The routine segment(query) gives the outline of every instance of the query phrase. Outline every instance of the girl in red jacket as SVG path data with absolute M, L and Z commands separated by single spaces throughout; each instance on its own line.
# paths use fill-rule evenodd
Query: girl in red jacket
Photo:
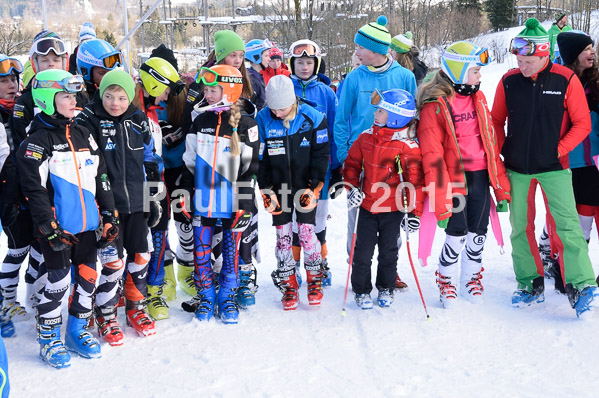
M 378 292 L 377 304 L 382 307 L 389 307 L 393 301 L 393 293 L 397 271 L 398 245 L 400 225 L 409 232 L 415 232 L 420 224 L 418 217 L 422 214 L 423 198 L 423 176 L 420 149 L 413 136 L 412 120 L 415 113 L 415 100 L 409 92 L 399 89 L 388 90 L 382 93 L 378 89 L 373 92 L 371 102 L 376 108 L 374 124 L 371 128 L 361 133 L 351 147 L 344 164 L 344 181 L 349 184 L 348 201 L 351 208 L 361 206 L 358 218 L 357 237 L 354 254 L 351 279 L 357 305 L 364 310 L 373 308 L 373 303 L 370 294 L 372 290 L 371 275 L 371 264 L 374 248 L 378 244 L 378 263 L 376 281 Z M 409 204 L 406 210 L 404 204 L 404 195 Z M 362 178 L 362 192 L 358 187 Z M 405 211 L 412 211 L 407 218 Z
M 441 62 L 442 66 L 433 79 L 419 89 L 418 100 L 420 111 L 420 120 L 417 132 L 422 151 L 426 182 L 432 209 L 436 214 L 439 226 L 446 229 L 446 240 L 441 252 L 437 274 L 437 284 L 440 290 L 440 300 L 445 308 L 457 299 L 458 256 L 463 250 L 461 262 L 460 293 L 470 301 L 479 302 L 482 298 L 482 254 L 488 225 L 491 201 L 488 185 L 493 187 L 498 204 L 497 211 L 507 211 L 506 201 L 510 200 L 510 187 L 503 164 L 499 157 L 499 151 L 485 97 L 480 90 L 480 68 L 490 62 L 487 49 L 465 41 L 452 43 L 443 53 Z

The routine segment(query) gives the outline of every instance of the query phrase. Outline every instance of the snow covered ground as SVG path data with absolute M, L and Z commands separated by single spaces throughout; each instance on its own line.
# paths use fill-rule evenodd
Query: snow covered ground
M 588 397 L 595 396 L 599 385 L 597 370 L 599 317 L 584 322 L 577 319 L 566 298 L 554 292 L 552 281 L 547 283 L 546 302 L 531 308 L 515 310 L 510 307 L 510 296 L 516 285 L 511 263 L 509 238 L 510 228 L 507 214 L 500 214 L 507 254 L 502 255 L 493 237 L 489 236 L 484 254 L 485 303 L 477 306 L 461 300 L 451 311 L 440 307 L 434 273 L 444 234 L 438 229 L 428 267 L 415 264 L 431 319 L 427 321 L 408 261 L 405 244 L 400 253 L 399 273 L 410 286 L 408 292 L 396 295 L 395 303 L 389 309 L 358 310 L 350 294 L 345 318 L 341 313 L 347 270 L 345 247 L 346 221 L 346 203 L 344 197 L 331 201 L 328 235 L 329 260 L 333 273 L 333 286 L 326 289 L 321 309 L 311 309 L 307 304 L 305 285 L 300 290 L 302 302 L 296 311 L 284 312 L 279 301 L 281 296 L 269 277 L 276 264 L 274 256 L 274 234 L 269 214 L 261 211 L 260 226 L 262 263 L 258 265 L 259 289 L 256 306 L 240 315 L 240 324 L 227 326 L 215 320 L 202 325 L 180 309 L 180 302 L 187 298 L 179 289 L 177 301 L 171 304 L 170 319 L 157 322 L 157 335 L 143 339 L 136 336 L 131 328 L 124 327 L 125 343 L 120 347 L 102 346 L 102 358 L 94 361 L 73 356 L 71 368 L 58 371 L 39 360 L 33 320 L 17 324 L 17 337 L 5 340 L 8 353 L 13 397 L 47 396 L 52 397 L 105 396 L 118 397 L 236 397 L 240 396 L 343 397 L 379 396 L 398 397 Z M 501 65 L 483 67 L 483 89 L 491 104 L 496 84 L 512 62 Z M 599 269 L 597 234 L 593 232 L 590 250 L 596 273 Z M 537 225 L 540 231 L 545 215 L 539 195 Z M 416 258 L 418 243 L 415 235 L 411 240 L 412 253 Z M 2 237 L 0 255 L 4 255 L 7 239 Z M 175 229 L 171 233 L 171 242 L 175 245 Z M 119 316 L 121 325 L 126 325 L 122 312 Z M 24 297 L 23 282 L 19 294 Z

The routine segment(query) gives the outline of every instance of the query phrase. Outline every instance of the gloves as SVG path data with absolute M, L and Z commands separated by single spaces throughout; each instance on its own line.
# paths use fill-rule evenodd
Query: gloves
M 148 223 L 149 228 L 151 229 L 157 226 L 160 221 L 162 214 L 162 208 L 159 202 L 154 200 L 150 200 L 149 204 L 150 206 L 149 216 L 147 221 Z
M 501 200 L 503 201 L 498 202 L 496 206 L 496 212 L 500 213 L 501 212 L 508 212 L 508 204 L 507 200 Z
M 43 237 L 46 238 L 52 250 L 57 252 L 62 251 L 78 243 L 78 238 L 71 234 L 63 230 L 59 225 L 58 221 L 54 219 L 51 220 L 43 223 L 38 226 L 38 228 Z
M 331 177 L 329 183 L 329 195 L 332 199 L 336 199 L 340 195 L 344 188 L 343 184 L 342 171 L 342 167 L 339 167 L 331 171 Z
M 449 220 L 449 218 L 446 219 L 438 221 L 437 224 L 440 228 L 445 229 L 447 228 Z
M 272 215 L 278 215 L 283 213 L 276 195 L 271 189 L 266 189 L 261 191 L 262 196 L 265 209 Z
M 101 238 L 97 242 L 97 248 L 105 248 L 111 244 L 115 239 L 119 232 L 119 225 L 118 210 L 105 210 L 101 211 L 103 230 Z
M 299 199 L 300 203 L 300 206 L 307 210 L 312 210 L 317 206 L 318 200 L 323 186 L 323 182 L 319 182 L 314 190 L 311 189 L 311 184 L 309 184 L 309 187 L 303 190 L 301 195 Z
M 15 223 L 20 211 L 20 207 L 18 203 L 10 204 L 7 203 L 0 206 L 0 218 L 3 228 L 7 228 L 11 226 Z
M 418 231 L 421 225 L 419 217 L 416 216 L 411 213 L 404 215 L 400 225 L 402 229 L 408 233 L 414 233 Z
M 231 228 L 232 232 L 242 232 L 250 225 L 252 216 L 251 213 L 244 210 L 238 210 L 234 218 Z
M 184 133 L 182 128 L 180 127 L 176 129 L 171 125 L 168 122 L 160 121 L 160 125 L 162 133 L 162 143 L 167 149 L 171 149 L 181 143 L 184 138 Z
M 347 196 L 348 202 L 350 209 L 356 208 L 360 206 L 365 196 L 365 194 L 355 187 L 353 187 L 349 192 Z

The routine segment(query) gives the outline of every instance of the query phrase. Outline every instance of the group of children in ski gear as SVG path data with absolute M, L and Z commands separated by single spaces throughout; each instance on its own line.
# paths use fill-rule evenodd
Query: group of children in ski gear
M 0 115 L 8 130 L 0 188 L 0 216 L 9 238 L 9 250 L 0 273 L 3 303 L 0 325 L 5 338 L 15 333 L 12 320 L 28 314 L 15 298 L 20 266 L 29 251 L 28 298 L 35 305 L 40 358 L 57 368 L 70 366 L 70 351 L 86 358 L 101 357 L 101 344 L 87 328 L 95 322 L 101 339 L 116 347 L 125 337 L 116 317 L 123 296 L 127 323 L 141 336 L 155 335 L 155 321 L 168 318 L 168 302 L 176 297 L 176 281 L 192 298 L 181 305 L 203 323 L 215 316 L 228 325 L 238 323 L 240 309 L 254 305 L 257 287 L 255 261 L 259 261 L 256 183 L 265 209 L 271 214 L 276 233 L 274 284 L 281 290 L 283 310 L 296 310 L 300 302 L 302 251 L 309 306 L 319 306 L 332 277 L 327 262 L 326 223 L 329 199 L 345 186 L 348 200 L 348 254 L 352 261 L 351 283 L 358 308 L 373 309 L 371 266 L 374 247 L 378 245 L 376 285 L 378 306 L 391 306 L 398 283 L 397 265 L 402 229 L 408 234 L 418 231 L 422 212 L 431 210 L 446 233 L 436 278 L 441 304 L 447 308 L 461 296 L 478 303 L 484 295 L 482 257 L 490 211 L 511 211 L 513 258 L 518 287 L 511 301 L 515 308 L 543 301 L 544 269 L 534 239 L 534 189 L 541 184 L 550 212 L 547 229 L 564 289 L 578 316 L 589 315 L 599 294 L 583 237 L 576 212 L 593 218 L 598 203 L 583 188 L 595 184 L 598 172 L 593 164 L 598 75 L 591 38 L 581 33 L 561 33 L 558 38 L 567 67 L 550 63 L 547 33 L 532 19 L 513 41 L 509 51 L 517 55 L 520 68 L 507 73 L 498 86 L 492 113 L 480 88 L 481 68 L 491 62 L 488 49 L 463 41 L 450 44 L 441 55 L 441 68 L 430 81 L 418 86 L 413 72 L 399 65 L 388 52 L 405 53 L 412 47 L 410 34 L 392 39 L 383 16 L 359 29 L 354 39 L 361 66 L 349 73 L 335 95 L 325 74 L 321 49 L 313 40 L 296 40 L 288 50 L 288 68 L 282 68 L 283 53 L 267 40 L 251 40 L 246 44 L 234 31 L 224 30 L 214 34 L 215 49 L 188 88 L 181 80 L 173 52 L 162 45 L 140 66 L 137 81 L 122 69 L 121 54 L 103 40 L 93 38 L 87 26 L 77 51 L 77 75 L 67 72 L 69 61 L 63 41 L 53 32 L 44 31 L 36 36 L 29 57 L 35 75 L 19 97 L 19 77 L 25 70 L 18 60 L 0 55 Z M 174 254 L 168 242 L 168 221 L 174 217 L 179 243 Z M 70 288 L 69 313 L 63 342 L 61 304 Z M 569 171 L 568 152 L 581 158 Z M 579 105 L 584 92 L 578 76 L 585 85 L 588 107 Z M 173 259 L 179 267 L 175 278 Z M 103 264 L 98 273 L 96 258 Z M 539 110 L 552 109 L 550 116 Z

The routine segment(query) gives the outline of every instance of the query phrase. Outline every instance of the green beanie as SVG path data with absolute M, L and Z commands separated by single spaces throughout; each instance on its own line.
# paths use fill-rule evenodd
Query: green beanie
M 547 32 L 536 18 L 529 18 L 525 23 L 525 27 L 516 37 L 524 38 L 531 42 L 535 43 L 536 47 L 535 53 L 532 55 L 537 56 L 549 56 L 549 37 Z
M 128 73 L 123 70 L 118 69 L 114 69 L 105 74 L 102 79 L 99 87 L 100 97 L 101 99 L 106 88 L 112 85 L 116 85 L 122 88 L 126 93 L 129 99 L 130 104 L 132 102 L 135 96 L 135 83 L 132 77 Z
M 391 41 L 390 48 L 398 53 L 409 53 L 413 44 L 412 39 L 412 34 L 409 30 L 408 32 L 393 37 Z
M 232 53 L 236 51 L 245 51 L 245 45 L 242 39 L 234 32 L 230 30 L 220 30 L 215 33 L 214 36 L 215 54 L 217 62 L 219 62 L 227 56 Z

